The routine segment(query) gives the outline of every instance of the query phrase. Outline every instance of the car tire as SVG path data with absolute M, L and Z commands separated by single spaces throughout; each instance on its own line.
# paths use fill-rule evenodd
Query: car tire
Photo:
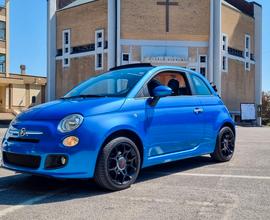
M 231 128 L 226 126 L 227 127 L 223 127 L 219 132 L 216 143 L 215 150 L 211 155 L 212 159 L 218 162 L 226 162 L 231 160 L 234 154 L 235 146 L 235 135 Z
M 116 191 L 125 189 L 130 187 L 136 180 L 139 174 L 140 169 L 141 165 L 141 160 L 140 153 L 137 146 L 133 141 L 128 138 L 124 137 L 119 137 L 112 140 L 104 146 L 98 158 L 96 166 L 95 175 L 95 180 L 98 185 L 103 188 L 112 191 Z

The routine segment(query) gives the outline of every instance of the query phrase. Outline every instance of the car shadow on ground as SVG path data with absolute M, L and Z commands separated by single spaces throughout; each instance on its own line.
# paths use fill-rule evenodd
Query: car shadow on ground
M 53 203 L 89 197 L 101 196 L 101 195 L 113 193 L 99 188 L 93 180 L 62 180 L 50 178 L 34 176 L 22 174 L 0 177 L 0 205 L 17 205 L 34 197 L 47 195 L 48 193 L 53 195 L 35 204 Z M 136 183 L 140 183 L 147 181 L 149 181 L 176 173 L 192 170 L 200 167 L 213 165 L 215 164 L 210 157 L 204 156 L 173 162 L 148 168 L 142 170 L 137 181 L 132 187 L 136 188 Z

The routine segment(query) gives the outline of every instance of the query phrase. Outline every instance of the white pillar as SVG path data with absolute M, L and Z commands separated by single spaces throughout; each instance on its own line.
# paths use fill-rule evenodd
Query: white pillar
M 117 16 L 117 12 L 116 7 L 117 3 L 116 0 L 108 0 L 108 70 L 116 66 L 116 46 L 117 48 L 116 41 L 116 36 Z
M 116 21 L 117 25 L 117 34 L 116 36 L 117 40 L 116 45 L 117 43 L 116 47 L 117 51 L 116 57 L 117 55 L 116 61 L 117 59 L 117 66 L 120 66 L 121 64 L 121 41 L 120 43 L 121 35 L 121 0 L 117 0 L 117 23 Z
M 55 99 L 56 93 L 55 86 L 56 88 L 55 82 L 56 84 L 56 59 L 55 61 L 56 55 L 56 6 L 56 0 L 47 0 L 47 29 L 47 101 L 51 101 Z
M 255 102 L 257 106 L 258 106 L 262 105 L 262 7 L 256 3 L 254 3 L 254 8 L 255 28 L 255 62 L 256 60 L 255 69 Z M 262 121 L 261 117 L 257 117 L 257 125 L 260 126 L 262 125 Z
M 221 96 L 222 91 L 221 82 L 221 34 L 221 8 L 222 4 L 221 0 L 214 0 L 214 24 L 213 31 L 214 35 L 213 37 L 214 41 L 213 52 L 214 50 L 213 61 L 213 78 L 218 90 L 218 92 Z
M 214 78 L 213 77 L 213 62 L 214 56 L 213 58 L 214 38 L 214 1 L 216 0 L 211 0 L 210 3 L 210 31 L 209 40 L 208 57 L 208 80 L 211 82 L 213 82 Z
M 8 77 L 10 73 L 10 43 L 9 45 L 10 39 L 10 0 L 5 0 L 6 10 L 6 77 Z

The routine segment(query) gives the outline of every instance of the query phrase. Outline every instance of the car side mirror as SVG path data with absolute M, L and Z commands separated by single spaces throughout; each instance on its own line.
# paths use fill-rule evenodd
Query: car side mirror
M 158 87 L 154 88 L 153 93 L 154 97 L 156 97 L 160 98 L 170 96 L 172 95 L 172 89 L 166 86 L 160 85 L 162 86 L 156 86 Z
M 218 92 L 217 86 L 213 83 L 215 82 L 211 82 L 210 84 L 216 93 L 217 92 Z
M 166 86 L 161 85 L 154 88 L 153 92 L 153 96 L 155 96 L 151 98 L 149 102 L 150 106 L 155 106 L 159 100 L 159 99 L 164 97 L 171 96 L 173 92 L 172 93 L 172 89 Z

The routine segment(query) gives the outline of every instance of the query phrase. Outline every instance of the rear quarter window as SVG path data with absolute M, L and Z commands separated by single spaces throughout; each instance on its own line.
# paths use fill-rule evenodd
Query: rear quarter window
M 195 94 L 193 95 L 200 95 L 205 96 L 212 95 L 212 93 L 209 88 L 203 80 L 197 76 L 192 74 L 191 77 L 192 82 L 195 92 L 194 90 Z

